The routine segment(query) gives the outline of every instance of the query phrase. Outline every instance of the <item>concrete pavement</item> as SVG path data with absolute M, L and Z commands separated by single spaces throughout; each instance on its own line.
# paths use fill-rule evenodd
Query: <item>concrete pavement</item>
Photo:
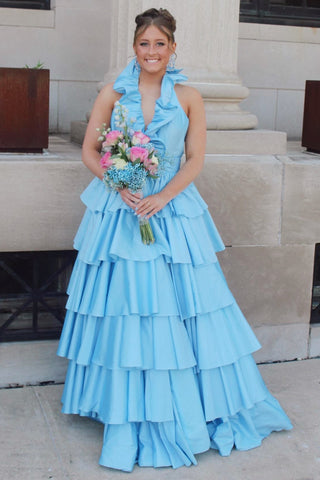
M 102 425 L 90 420 L 76 416 L 67 416 L 60 413 L 60 401 L 63 385 L 32 386 L 20 388 L 0 390 L 0 480 L 42 480 L 46 479 L 63 480 L 125 480 L 129 479 L 150 480 L 285 480 L 320 480 L 320 359 L 307 360 L 263 365 L 259 367 L 269 389 L 278 399 L 290 417 L 294 427 L 293 431 L 274 433 L 263 441 L 262 447 L 246 452 L 233 451 L 230 457 L 221 457 L 213 450 L 197 456 L 199 466 L 185 467 L 174 470 L 170 468 L 155 469 L 135 467 L 131 474 L 105 468 L 98 465 L 103 431 Z

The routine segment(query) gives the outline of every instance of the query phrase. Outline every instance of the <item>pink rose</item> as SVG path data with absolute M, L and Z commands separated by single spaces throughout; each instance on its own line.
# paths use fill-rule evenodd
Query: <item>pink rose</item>
M 148 171 L 151 175 L 155 175 L 157 173 L 158 165 L 158 158 L 155 156 L 150 157 L 152 158 L 148 158 L 144 160 L 144 166 Z
M 144 134 L 140 131 L 135 131 L 132 137 L 132 145 L 143 144 L 141 145 L 146 144 L 150 142 L 150 138 L 146 135 Z
M 111 130 L 113 131 L 108 132 L 106 136 L 106 140 L 103 144 L 103 147 L 116 145 L 115 144 L 123 138 L 123 134 L 121 131 L 115 130 Z
M 130 158 L 131 162 L 135 162 L 136 160 L 140 160 L 141 163 L 143 163 L 147 160 L 149 153 L 147 149 L 140 147 L 132 147 L 130 151 Z
M 158 165 L 153 164 L 149 164 L 151 165 L 145 166 L 149 173 L 154 176 L 155 175 L 157 174 Z
M 113 160 L 109 157 L 111 157 L 111 152 L 107 151 L 101 159 L 100 162 L 101 167 L 107 169 L 113 164 Z

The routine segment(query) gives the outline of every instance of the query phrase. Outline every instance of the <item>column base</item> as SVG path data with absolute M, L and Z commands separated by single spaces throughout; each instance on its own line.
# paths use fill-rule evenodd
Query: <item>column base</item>
M 257 117 L 253 114 L 241 110 L 240 105 L 241 101 L 248 97 L 249 93 L 249 89 L 238 82 L 234 81 L 234 83 L 229 82 L 218 82 L 212 79 L 211 83 L 207 82 L 188 82 L 188 85 L 197 89 L 203 98 L 206 112 L 207 129 L 212 130 L 241 130 L 252 129 L 256 127 L 258 123 Z

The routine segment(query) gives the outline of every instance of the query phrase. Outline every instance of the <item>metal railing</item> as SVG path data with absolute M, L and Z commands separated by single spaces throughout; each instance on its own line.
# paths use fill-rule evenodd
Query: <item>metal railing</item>
M 65 313 L 66 291 L 76 254 L 74 251 L 49 251 L 45 252 L 12 252 L 0 253 L 0 341 L 15 341 L 51 338 L 58 338 L 61 332 Z

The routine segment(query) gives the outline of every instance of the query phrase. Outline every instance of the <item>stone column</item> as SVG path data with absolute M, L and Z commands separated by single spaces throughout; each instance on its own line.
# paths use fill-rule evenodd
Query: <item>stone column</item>
M 257 124 L 257 119 L 253 114 L 240 110 L 239 103 L 248 96 L 249 90 L 242 85 L 237 73 L 238 32 L 239 16 L 239 0 L 202 0 L 198 2 L 191 0 L 126 0 L 110 0 L 110 11 L 113 17 L 112 28 L 110 35 L 110 62 L 109 69 L 100 87 L 104 84 L 114 80 L 119 73 L 133 56 L 132 42 L 135 25 L 134 19 L 137 14 L 151 7 L 160 8 L 167 8 L 175 17 L 177 21 L 176 39 L 177 43 L 177 66 L 182 67 L 189 79 L 189 84 L 197 88 L 204 99 L 207 118 L 207 130 L 233 130 L 254 128 Z

